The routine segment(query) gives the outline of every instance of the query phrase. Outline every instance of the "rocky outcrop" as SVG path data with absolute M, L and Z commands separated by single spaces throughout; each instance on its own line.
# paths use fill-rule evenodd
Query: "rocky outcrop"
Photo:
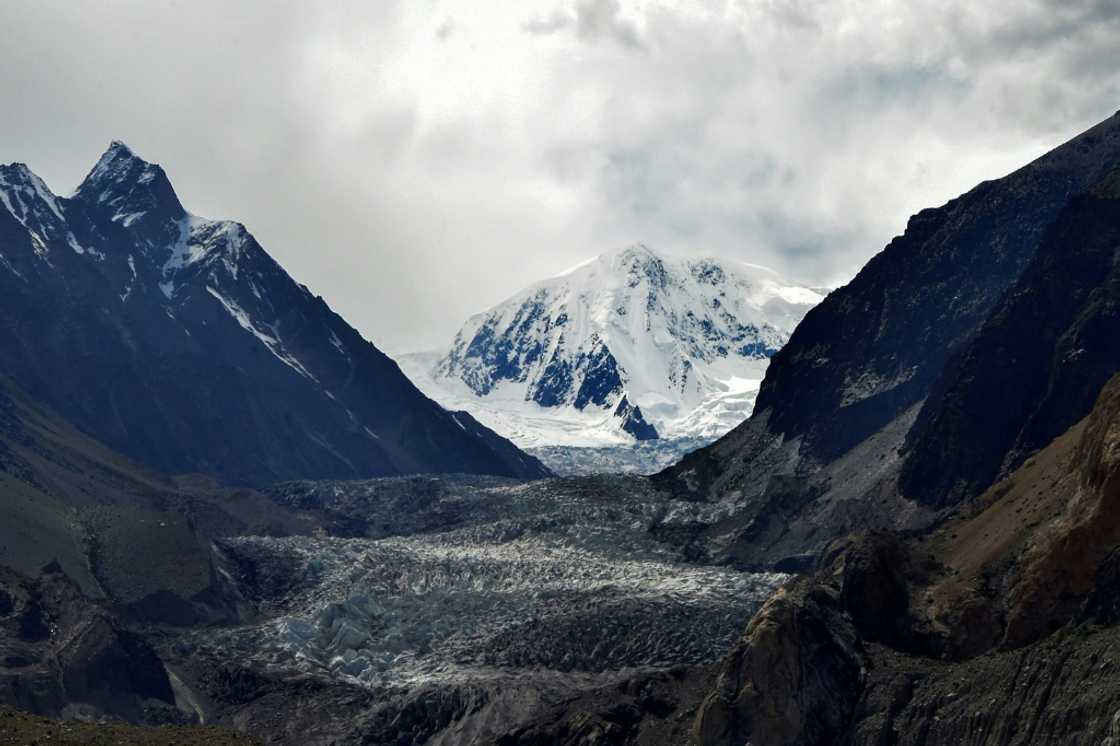
M 153 718 L 152 710 L 162 711 L 166 717 L 178 718 L 171 684 L 158 656 L 143 639 L 125 629 L 109 612 L 83 598 L 78 588 L 55 565 L 47 567 L 39 578 L 32 580 L 0 567 L 0 596 L 5 601 L 0 610 L 0 704 L 52 715 L 83 712 L 129 719 Z
M 645 419 L 640 408 L 636 405 L 631 404 L 626 396 L 622 396 L 615 409 L 614 416 L 620 420 L 620 428 L 631 435 L 638 441 L 656 440 L 659 436 L 656 428 Z
M 724 661 L 713 690 L 703 702 L 695 723 L 695 739 L 702 744 L 759 743 L 772 744 L 828 744 L 845 728 L 858 695 L 862 665 L 855 628 L 844 616 L 837 589 L 829 584 L 804 584 L 776 593 L 751 621 L 742 639 Z
M 531 724 L 517 727 L 497 737 L 497 746 L 574 746 L 578 744 L 604 746 L 639 744 L 646 746 L 678 746 L 690 740 L 692 722 L 704 692 L 711 686 L 714 671 L 709 667 L 678 667 L 665 671 L 640 673 L 617 684 L 574 697 L 570 697 L 534 715 Z
M 1102 743 L 1113 734 L 1120 707 L 1120 668 L 1113 664 L 1120 646 L 1117 544 L 1120 533 L 1120 375 L 1104 388 L 1089 416 L 936 531 L 912 536 L 871 532 L 837 543 L 821 556 L 822 570 L 770 598 L 722 666 L 715 687 L 705 700 L 694 726 L 699 744 L 961 744 Z

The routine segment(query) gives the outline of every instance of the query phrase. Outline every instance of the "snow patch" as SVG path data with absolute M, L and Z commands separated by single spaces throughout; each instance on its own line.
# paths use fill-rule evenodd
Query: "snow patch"
M 143 216 L 147 214 L 147 211 L 134 211 L 132 212 L 117 212 L 110 218 L 114 222 L 120 222 L 125 227 L 130 227 L 140 220 Z
M 258 339 L 273 355 L 304 377 L 317 383 L 317 378 L 308 371 L 299 360 L 285 351 L 281 342 L 275 335 L 275 329 L 270 326 L 264 324 L 272 333 L 271 335 L 262 331 L 254 324 L 249 315 L 234 302 L 224 296 L 214 288 L 208 285 L 206 289 L 208 293 L 218 300 L 241 327 Z
M 127 258 L 127 262 L 132 276 L 126 285 L 125 292 L 120 295 L 121 301 L 124 302 L 129 298 L 138 275 L 135 265 L 134 256 L 130 253 Z
M 341 340 L 332 328 L 328 330 L 328 338 L 330 343 L 337 350 L 344 355 L 347 355 L 346 350 Z
M 172 246 L 161 270 L 164 279 L 160 287 L 169 299 L 173 296 L 177 286 L 176 277 L 180 272 L 198 265 L 212 266 L 216 258 L 227 273 L 235 282 L 238 278 L 240 263 L 249 235 L 241 224 L 231 221 L 215 221 L 188 214 L 179 221 L 179 237 Z M 252 284 L 252 290 L 259 300 L 262 296 L 256 286 Z

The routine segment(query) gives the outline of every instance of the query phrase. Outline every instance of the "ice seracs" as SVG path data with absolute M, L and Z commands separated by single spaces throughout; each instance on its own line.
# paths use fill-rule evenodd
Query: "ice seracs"
M 611 445 L 655 438 L 716 438 L 747 417 L 770 357 L 780 349 L 804 314 L 823 297 L 822 291 L 787 281 L 768 268 L 737 261 L 669 256 L 639 244 L 582 262 L 561 274 L 531 286 L 466 322 L 448 349 L 436 353 L 406 356 L 402 363 L 421 388 L 445 405 L 470 411 L 484 423 L 526 447 Z
M 494 677 L 515 674 L 524 682 L 576 673 L 570 687 L 618 669 L 708 662 L 719 656 L 741 632 L 742 623 L 787 576 L 776 573 L 742 573 L 730 568 L 693 565 L 651 531 L 653 525 L 677 526 L 711 518 L 712 506 L 668 499 L 637 478 L 524 483 L 415 477 L 401 480 L 285 484 L 270 489 L 281 504 L 330 505 L 337 514 L 377 524 L 364 538 L 250 537 L 221 539 L 217 567 L 235 584 L 264 573 L 284 581 L 266 584 L 277 591 L 263 616 L 249 625 L 200 632 L 193 638 L 210 656 L 236 650 L 280 664 L 287 674 L 318 673 L 370 688 L 493 682 Z M 245 586 L 237 593 L 249 599 L 258 592 Z

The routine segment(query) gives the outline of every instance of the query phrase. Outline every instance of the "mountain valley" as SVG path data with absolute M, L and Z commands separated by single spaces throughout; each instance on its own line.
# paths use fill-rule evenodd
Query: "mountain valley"
M 240 224 L 195 218 L 180 205 L 163 170 L 114 142 L 72 197 L 57 197 L 24 165 L 0 166 L 0 702 L 0 736 L 83 722 L 83 733 L 130 724 L 177 735 L 309 744 L 802 745 L 1113 743 L 1120 737 L 1120 357 L 1120 113 L 1012 173 L 919 214 L 846 285 L 825 295 L 754 267 L 664 257 L 640 245 L 593 260 L 473 318 L 444 353 L 393 362 L 280 268 Z M 638 452 L 650 476 L 623 473 Z M 18 710 L 52 718 L 46 724 L 6 714 Z

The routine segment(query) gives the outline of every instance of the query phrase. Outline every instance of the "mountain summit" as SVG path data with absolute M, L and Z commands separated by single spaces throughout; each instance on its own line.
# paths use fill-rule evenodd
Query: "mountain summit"
M 740 262 L 676 257 L 656 252 L 640 244 L 590 259 L 566 272 L 530 286 L 495 307 L 468 320 L 448 350 L 438 355 L 405 359 L 411 373 L 435 397 L 472 411 L 483 421 L 523 445 L 586 445 L 630 442 L 654 438 L 718 437 L 746 417 L 770 357 L 783 345 L 804 313 L 823 298 L 821 292 L 782 279 L 770 269 Z
M 421 472 L 466 472 L 539 477 L 547 470 L 463 413 L 448 412 L 419 392 L 389 359 L 274 261 L 242 224 L 195 217 L 183 207 L 162 167 L 142 159 L 124 143 L 113 142 L 70 198 L 57 197 L 23 164 L 0 166 L 0 369 L 28 392 L 110 446 L 165 472 L 207 471 L 239 484 L 299 478 L 351 478 Z

